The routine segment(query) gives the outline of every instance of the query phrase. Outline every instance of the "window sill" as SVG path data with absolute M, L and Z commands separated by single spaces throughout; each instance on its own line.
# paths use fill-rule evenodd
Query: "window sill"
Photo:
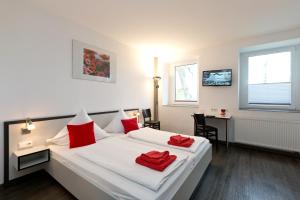
M 253 111 L 268 112 L 276 112 L 291 113 L 300 113 L 300 110 L 296 110 L 280 109 L 274 109 L 258 108 L 239 108 L 239 110 L 246 111 Z

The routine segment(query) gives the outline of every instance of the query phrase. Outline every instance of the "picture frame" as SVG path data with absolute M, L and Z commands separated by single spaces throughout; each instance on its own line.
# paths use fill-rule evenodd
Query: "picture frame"
M 77 40 L 72 40 L 72 77 L 75 79 L 82 79 L 86 80 L 103 82 L 110 83 L 116 83 L 116 54 L 114 53 L 92 45 L 81 42 Z

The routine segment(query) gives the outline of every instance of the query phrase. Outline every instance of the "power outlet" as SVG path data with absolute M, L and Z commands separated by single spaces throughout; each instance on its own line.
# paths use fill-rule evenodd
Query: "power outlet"
M 211 112 L 218 112 L 218 109 L 216 108 L 211 108 Z
M 33 146 L 33 142 L 31 141 L 23 141 L 18 143 L 18 148 L 20 149 L 31 148 Z

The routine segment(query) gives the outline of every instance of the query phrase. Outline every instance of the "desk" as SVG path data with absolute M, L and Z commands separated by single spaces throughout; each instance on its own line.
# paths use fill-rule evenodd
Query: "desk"
M 226 136 L 226 147 L 228 148 L 229 145 L 228 140 L 228 121 L 232 118 L 231 115 L 206 115 L 205 113 L 205 118 L 212 119 L 225 120 L 225 124 L 226 128 L 225 126 L 226 130 L 225 129 Z M 197 129 L 193 130 L 196 131 L 196 130 Z

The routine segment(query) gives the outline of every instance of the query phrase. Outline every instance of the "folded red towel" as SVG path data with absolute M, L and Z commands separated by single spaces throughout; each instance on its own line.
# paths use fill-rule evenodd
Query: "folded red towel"
M 154 151 L 146 152 L 148 153 L 143 153 L 142 155 L 149 158 L 158 159 L 169 155 L 169 152 L 167 151 L 163 151 L 163 152 L 152 150 Z
M 150 152 L 143 154 L 139 157 L 142 157 L 140 158 L 150 163 L 156 164 L 160 164 L 164 162 L 168 159 L 169 155 L 169 152 L 167 151 L 162 152 L 156 151 L 150 151 Z
M 194 139 L 190 138 L 188 138 L 190 139 L 186 141 L 181 143 L 177 143 L 173 141 L 169 140 L 168 143 L 170 145 L 179 146 L 180 147 L 184 147 L 188 148 L 189 147 L 194 143 Z
M 186 137 L 179 135 L 174 135 L 176 136 L 171 136 L 170 139 L 170 141 L 174 142 L 179 144 L 187 141 L 191 138 L 190 137 Z
M 169 155 L 169 156 L 163 163 L 159 164 L 150 163 L 142 159 L 141 156 L 137 157 L 136 159 L 136 163 L 137 163 L 146 167 L 150 168 L 154 170 L 160 171 L 164 171 L 170 164 L 176 160 L 177 156 L 175 155 Z

